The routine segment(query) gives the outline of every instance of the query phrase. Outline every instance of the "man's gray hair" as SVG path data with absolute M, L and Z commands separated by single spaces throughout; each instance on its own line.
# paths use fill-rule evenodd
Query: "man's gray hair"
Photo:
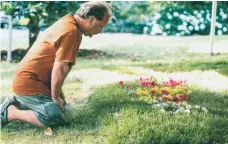
M 86 19 L 90 16 L 94 16 L 100 21 L 102 21 L 106 13 L 111 17 L 112 16 L 112 12 L 111 7 L 107 4 L 109 3 L 103 2 L 93 1 L 95 2 L 87 2 L 82 4 L 80 8 L 76 11 L 76 15 L 77 15 L 82 18 L 85 19 Z

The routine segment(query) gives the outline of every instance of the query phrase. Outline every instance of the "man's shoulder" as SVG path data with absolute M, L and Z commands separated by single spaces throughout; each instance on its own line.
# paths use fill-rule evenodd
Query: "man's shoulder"
M 68 14 L 64 16 L 55 24 L 57 25 L 54 25 L 54 29 L 52 30 L 57 31 L 61 31 L 65 33 L 77 33 L 78 30 L 74 20 L 72 14 Z
M 47 38 L 54 37 L 56 40 L 61 37 L 65 35 L 73 34 L 80 35 L 80 31 L 78 30 L 76 25 L 74 23 L 74 19 L 72 19 L 72 15 L 70 14 L 68 14 L 66 15 L 61 18 L 55 23 L 51 26 L 44 32 L 45 38 Z

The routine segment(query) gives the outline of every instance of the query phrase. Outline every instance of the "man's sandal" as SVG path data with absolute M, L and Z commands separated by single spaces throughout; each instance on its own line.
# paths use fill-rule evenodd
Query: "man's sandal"
M 8 107 L 11 105 L 17 104 L 15 103 L 17 102 L 14 96 L 12 97 L 10 97 L 6 98 L 6 99 L 3 103 L 2 105 L 1 103 L 1 127 L 3 127 L 9 123 L 8 118 Z

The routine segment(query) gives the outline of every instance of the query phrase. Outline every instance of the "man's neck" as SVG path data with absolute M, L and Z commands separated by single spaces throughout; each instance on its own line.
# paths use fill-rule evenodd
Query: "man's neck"
M 77 27 L 80 32 L 84 34 L 83 27 L 83 19 L 76 15 L 73 16 L 77 24 Z

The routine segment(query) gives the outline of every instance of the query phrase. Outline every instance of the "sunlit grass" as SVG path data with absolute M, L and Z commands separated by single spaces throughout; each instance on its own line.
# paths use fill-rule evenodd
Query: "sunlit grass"
M 135 39 L 127 42 L 112 44 L 108 46 L 95 46 L 93 47 L 115 55 L 112 57 L 106 56 L 93 59 L 86 57 L 78 57 L 76 64 L 66 79 L 63 89 L 67 99 L 74 107 L 74 121 L 68 126 L 59 127 L 54 129 L 57 135 L 56 137 L 49 137 L 44 135 L 42 130 L 23 122 L 19 122 L 11 123 L 6 127 L 1 130 L 1 137 L 2 143 L 76 143 L 80 144 L 109 143 L 146 143 L 178 143 L 228 143 L 228 137 L 227 125 L 228 121 L 228 66 L 227 53 L 219 54 L 212 57 L 207 54 L 197 54 L 189 53 L 189 45 L 194 42 L 207 41 L 207 37 L 189 37 L 182 41 L 176 38 L 151 40 L 151 37 L 145 37 L 147 43 L 140 43 L 146 41 L 138 37 Z M 119 88 L 116 83 L 120 80 L 128 81 L 132 81 L 142 76 L 154 76 L 160 81 L 170 78 L 186 80 L 192 93 L 191 92 L 189 103 L 204 106 L 210 111 L 208 113 L 200 112 L 193 112 L 189 115 L 181 114 L 173 115 L 165 114 L 151 108 L 151 105 L 143 101 L 128 96 L 125 90 Z M 18 64 L 14 63 L 9 64 L 1 62 L 1 95 L 7 96 L 11 94 L 12 81 L 12 77 Z M 226 37 L 216 37 L 217 42 L 226 40 Z M 190 44 L 187 45 L 188 39 Z
M 113 63 L 108 65 L 105 65 L 101 68 L 108 70 L 116 70 L 122 72 L 124 72 L 123 68 L 124 66 L 126 70 L 129 67 L 142 67 L 155 70 L 155 71 L 168 72 L 184 72 L 196 70 L 204 71 L 213 70 L 218 72 L 224 75 L 228 76 L 228 58 L 227 60 L 228 54 L 223 54 L 221 55 L 217 55 L 212 57 L 207 55 L 200 55 L 188 56 L 184 58 L 183 57 L 179 58 L 173 57 L 174 58 L 164 59 L 159 58 L 156 60 L 152 60 L 148 59 L 146 60 L 140 59 L 136 62 L 133 61 L 127 65 L 123 64 L 118 64 Z
M 153 109 L 146 102 L 129 97 L 123 89 L 121 89 L 116 85 L 111 85 L 98 89 L 92 94 L 86 104 L 86 106 L 79 109 L 75 109 L 75 118 L 71 125 L 57 128 L 58 134 L 56 137 L 48 137 L 43 135 L 38 129 L 26 124 L 18 123 L 10 124 L 6 129 L 2 129 L 2 140 L 7 143 L 20 141 L 23 142 L 30 142 L 67 143 L 92 143 L 96 142 L 101 143 L 153 143 L 224 143 L 228 141 L 227 137 L 228 133 L 227 128 L 228 117 L 227 116 L 228 110 L 227 108 L 228 98 L 226 94 L 212 93 L 197 88 L 191 90 L 193 91 L 191 95 L 190 103 L 205 106 L 209 109 L 209 113 L 199 112 L 194 112 L 189 115 L 183 114 L 172 115 L 161 113 Z M 18 124 L 20 126 L 20 133 L 14 131 Z M 13 141 L 8 138 L 14 136 Z

